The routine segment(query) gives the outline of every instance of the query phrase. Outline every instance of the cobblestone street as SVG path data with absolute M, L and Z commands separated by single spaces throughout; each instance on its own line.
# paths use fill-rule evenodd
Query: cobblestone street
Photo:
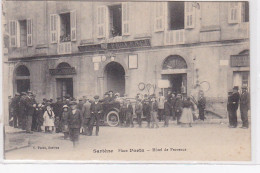
M 127 160 L 162 160 L 182 161 L 186 160 L 199 161 L 229 161 L 250 160 L 250 129 L 246 129 L 236 128 L 231 130 L 225 122 L 219 123 L 208 123 L 198 122 L 194 124 L 192 128 L 176 126 L 175 122 L 171 122 L 170 127 L 166 128 L 161 127 L 164 124 L 160 123 L 159 129 L 137 128 L 101 127 L 99 136 L 80 136 L 80 142 L 78 148 L 73 148 L 72 142 L 68 140 L 64 140 L 62 133 L 55 133 L 51 134 L 39 133 L 27 134 L 20 132 L 6 134 L 6 138 L 20 138 L 29 139 L 29 146 L 8 151 L 5 155 L 6 159 L 19 159 L 60 160 L 77 160 L 84 157 L 84 160 L 98 160 L 101 158 L 107 160 L 118 160 L 122 161 Z M 147 125 L 145 123 L 143 127 Z

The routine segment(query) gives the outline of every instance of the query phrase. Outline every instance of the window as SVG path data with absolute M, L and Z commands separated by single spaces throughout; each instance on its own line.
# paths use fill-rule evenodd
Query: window
M 71 41 L 71 35 L 70 37 L 71 32 L 70 21 L 70 13 L 63 13 L 65 14 L 60 14 L 60 42 L 64 42 Z
M 241 11 L 242 15 L 242 22 L 249 22 L 249 2 L 242 2 L 242 13 Z
M 184 29 L 184 3 L 186 2 L 168 2 L 168 30 L 177 30 Z
M 16 21 L 14 20 L 9 22 L 10 30 L 10 46 L 13 47 L 21 47 L 32 46 L 32 20 L 30 19 L 26 19 L 28 20 L 22 20 Z
M 233 24 L 244 22 L 249 22 L 249 2 L 230 2 L 229 5 L 229 10 L 228 23 Z
M 76 41 L 76 11 L 70 11 L 72 12 L 57 14 L 51 14 L 50 17 L 50 39 L 51 43 L 64 42 Z
M 110 32 L 109 33 L 110 37 L 122 36 L 122 5 L 120 4 L 121 5 L 117 5 L 111 6 L 109 8 L 109 19 L 110 23 L 109 24 L 110 28 Z

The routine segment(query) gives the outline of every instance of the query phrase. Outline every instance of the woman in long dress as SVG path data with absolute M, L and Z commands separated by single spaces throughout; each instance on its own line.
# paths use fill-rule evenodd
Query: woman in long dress
M 183 109 L 181 117 L 179 121 L 181 121 L 179 122 L 185 125 L 189 125 L 189 127 L 192 127 L 191 123 L 193 122 L 193 115 L 192 113 L 193 103 L 191 102 L 189 97 L 187 97 L 183 102 Z

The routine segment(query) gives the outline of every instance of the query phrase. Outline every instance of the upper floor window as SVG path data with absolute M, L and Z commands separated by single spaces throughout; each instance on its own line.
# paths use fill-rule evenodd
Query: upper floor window
M 130 26 L 129 28 L 130 14 L 129 16 L 130 9 L 129 2 L 122 2 L 124 3 L 108 6 L 99 6 L 97 9 L 97 21 L 96 19 L 97 25 L 97 38 L 113 37 L 125 35 L 129 35 Z
M 233 24 L 244 22 L 249 22 L 249 2 L 230 2 L 229 5 L 228 19 L 228 23 Z
M 186 3 L 182 1 L 176 2 L 168 2 L 168 30 L 175 30 L 184 29 L 184 3 Z
M 32 46 L 32 20 L 30 19 L 26 19 L 28 20 L 13 20 L 9 22 L 9 23 L 10 47 L 19 47 Z
M 50 39 L 51 43 L 63 42 L 76 41 L 76 12 L 74 11 L 70 11 L 72 12 L 57 14 L 51 14 L 50 17 Z
M 195 2 L 189 2 L 174 1 L 170 2 L 158 2 L 154 3 L 155 5 L 155 32 L 159 31 L 170 30 L 181 30 L 185 28 L 194 28 L 195 26 L 195 12 L 196 14 L 195 8 L 196 4 L 193 3 Z
M 116 5 L 112 6 L 109 7 L 109 18 L 110 34 L 109 32 L 110 37 L 112 37 L 121 36 L 122 34 L 122 8 L 121 3 L 120 5 Z

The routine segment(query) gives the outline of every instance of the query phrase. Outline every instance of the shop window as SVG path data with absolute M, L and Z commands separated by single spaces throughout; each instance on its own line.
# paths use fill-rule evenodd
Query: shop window
M 168 30 L 177 30 L 184 29 L 184 22 L 185 18 L 184 7 L 185 2 L 168 2 Z
M 110 30 L 110 35 L 111 37 L 122 36 L 122 6 L 121 4 L 119 5 L 110 6 L 109 8 Z

